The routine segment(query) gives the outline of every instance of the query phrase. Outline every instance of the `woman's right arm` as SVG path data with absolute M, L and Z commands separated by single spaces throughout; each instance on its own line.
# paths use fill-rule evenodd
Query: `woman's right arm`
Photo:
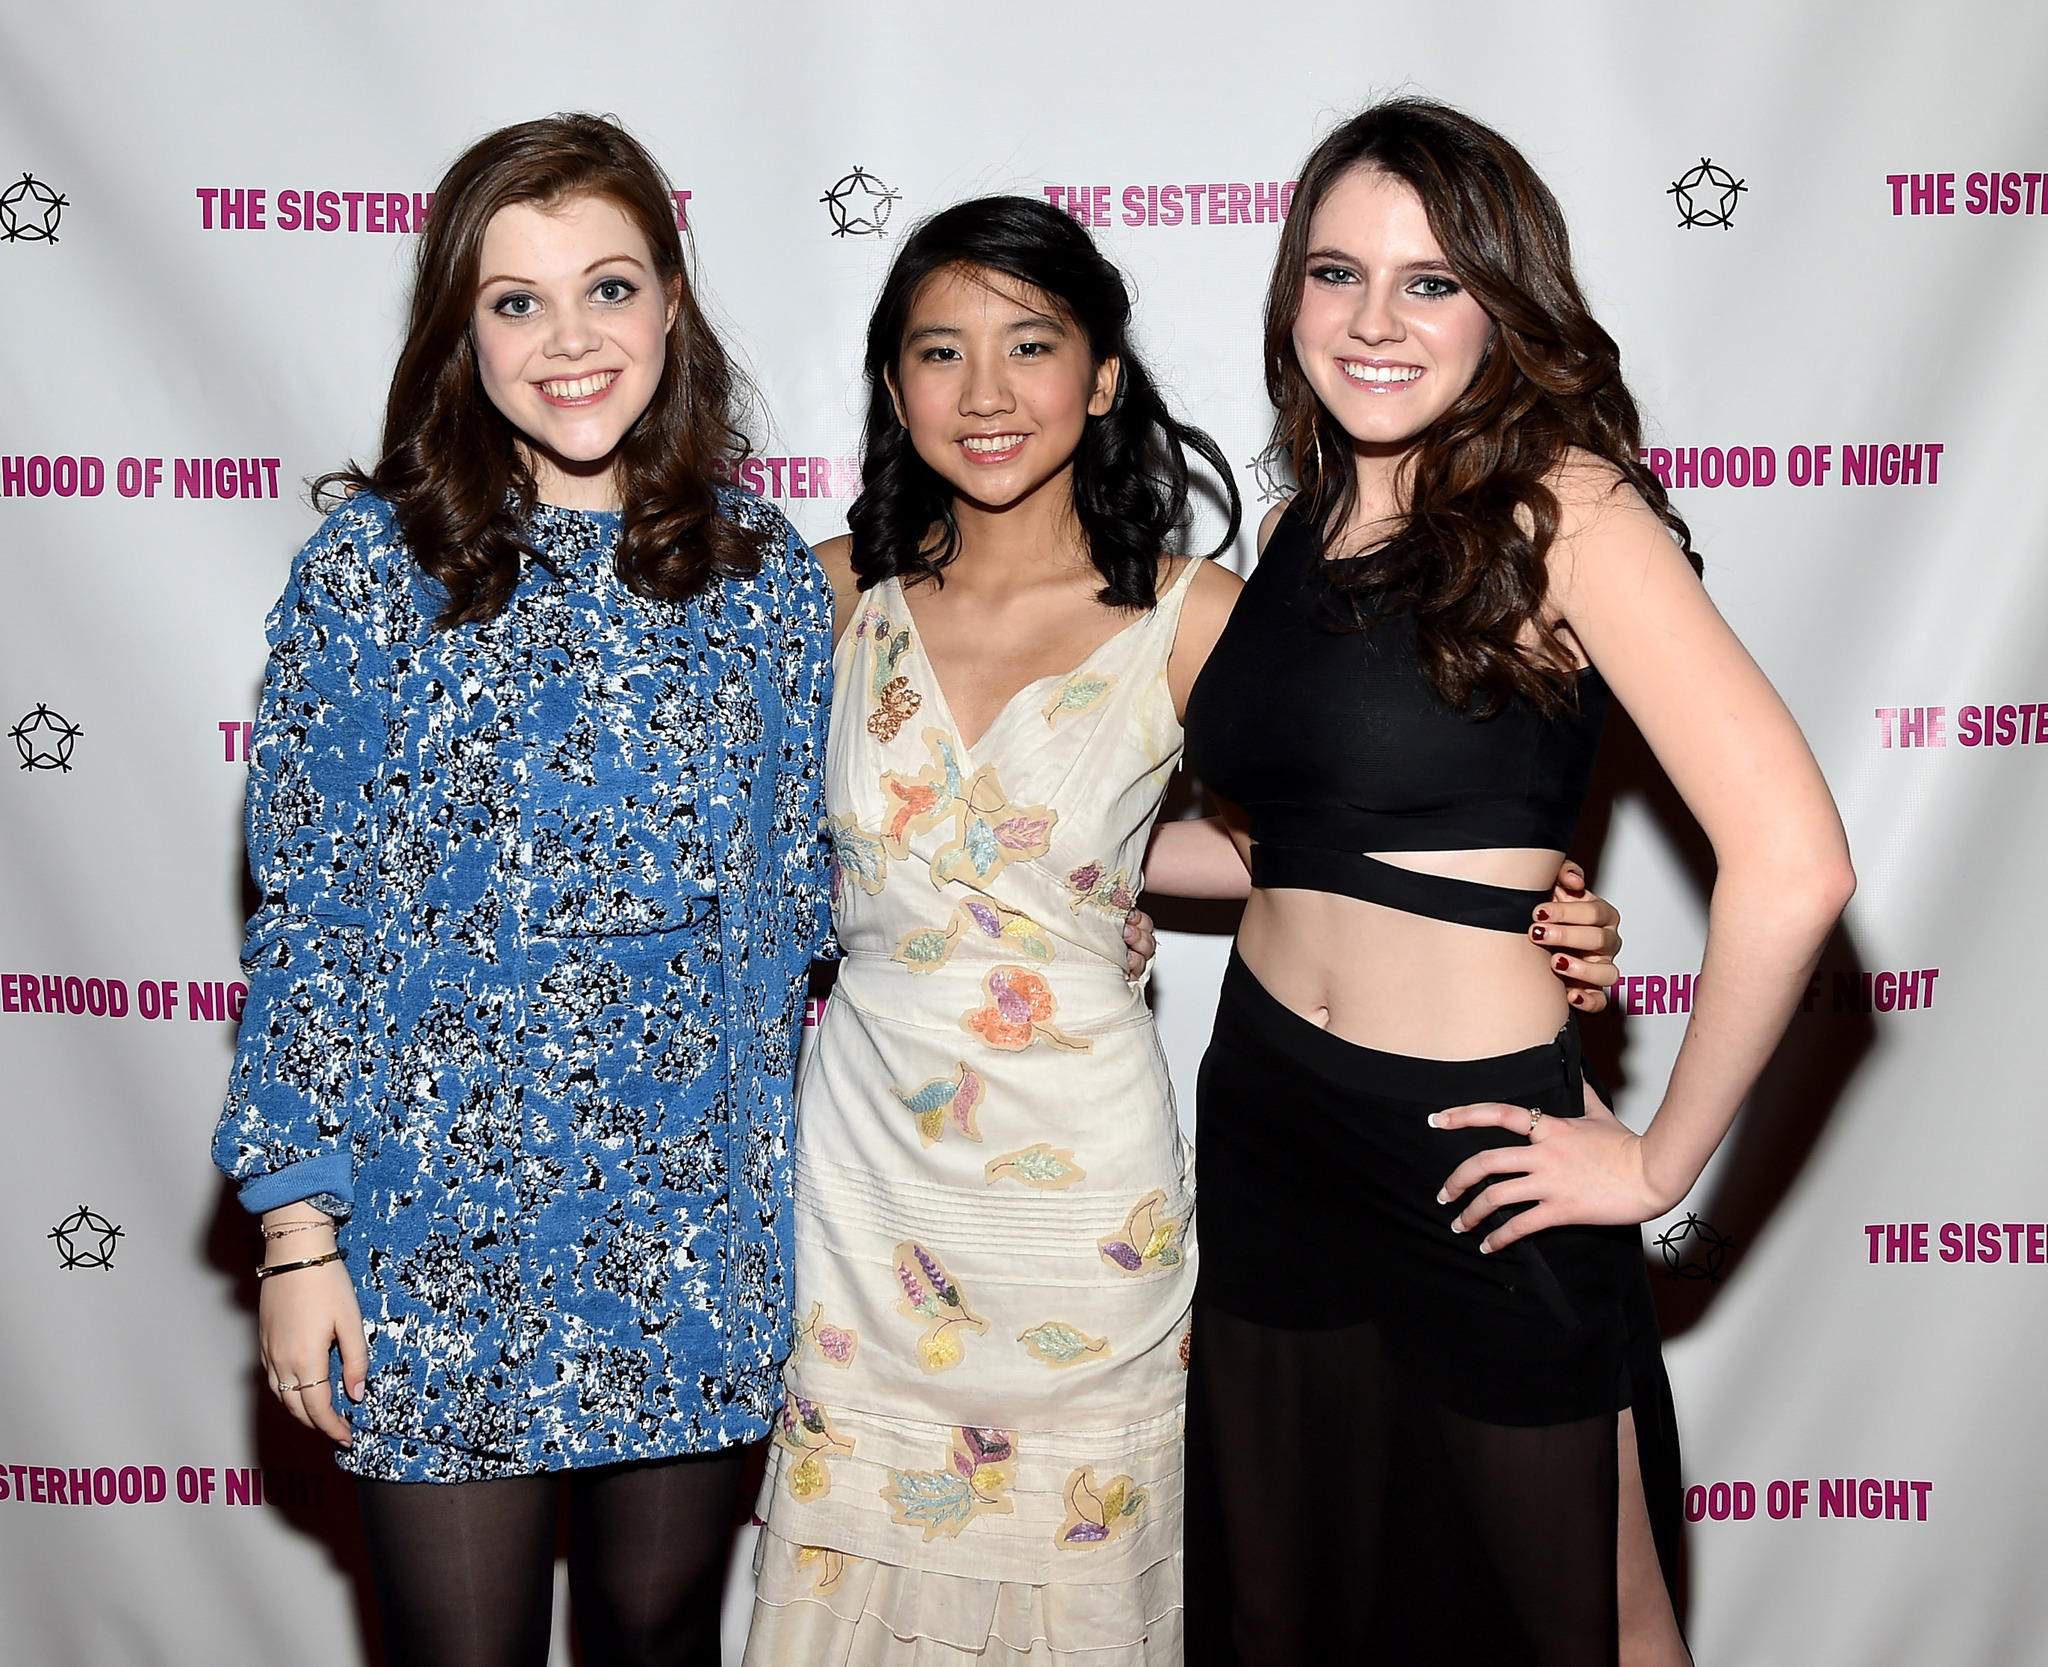
M 389 706 L 389 650 L 374 614 L 390 594 L 372 558 L 392 537 L 382 507 L 358 500 L 333 514 L 300 554 L 267 629 L 271 650 L 250 751 L 246 828 L 250 872 L 260 893 L 242 954 L 250 991 L 226 1103 L 215 1132 L 214 1159 L 264 1225 L 264 1264 L 305 1262 L 334 1249 L 334 1222 L 353 1198 L 353 1112 L 375 1068 L 366 983 L 376 913 L 385 905 L 378 873 L 378 792 Z M 347 1392 L 361 1398 L 367 1363 L 361 1319 L 345 1263 L 337 1261 L 269 1276 L 260 1284 L 259 1339 L 267 1375 L 288 1411 L 345 1444 L 349 1430 L 328 1392 L 329 1350 L 339 1347 Z

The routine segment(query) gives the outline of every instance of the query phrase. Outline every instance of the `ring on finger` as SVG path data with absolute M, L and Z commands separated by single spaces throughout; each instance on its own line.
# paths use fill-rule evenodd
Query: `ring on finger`
M 303 1383 L 281 1383 L 277 1386 L 280 1394 L 286 1390 L 297 1391 L 303 1391 L 320 1385 L 324 1380 L 310 1380 Z
M 1529 1121 L 1528 1137 L 1533 1138 L 1540 1120 L 1544 1114 L 1540 1108 L 1528 1108 Z

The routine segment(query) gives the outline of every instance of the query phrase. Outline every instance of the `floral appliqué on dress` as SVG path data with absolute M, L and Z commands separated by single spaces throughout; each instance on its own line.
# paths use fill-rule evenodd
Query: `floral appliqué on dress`
M 1116 674 L 1102 674 L 1084 670 L 1067 677 L 1059 686 L 1041 713 L 1048 727 L 1054 727 L 1061 717 L 1086 711 L 1103 700 L 1118 683 Z
M 903 1241 L 894 1252 L 897 1280 L 906 1295 L 896 1308 L 905 1318 L 929 1322 L 918 1344 L 920 1362 L 926 1374 L 935 1374 L 959 1365 L 965 1354 L 960 1332 L 987 1333 L 988 1322 L 968 1308 L 964 1293 L 932 1252 L 916 1241 Z
M 902 935 L 892 958 L 916 972 L 933 972 L 946 964 L 962 936 L 975 936 L 1041 962 L 1050 961 L 1055 953 L 1044 928 L 1024 914 L 985 898 L 975 897 L 961 903 L 943 927 L 914 928 Z
M 961 1027 L 979 1036 L 993 1048 L 1017 1052 L 1040 1040 L 1062 1051 L 1091 1052 L 1092 1040 L 1070 1037 L 1047 1023 L 1057 1013 L 1057 1001 L 1043 977 L 1023 967 L 999 966 L 986 973 L 983 982 L 986 1002 L 961 1017 Z
M 775 1426 L 774 1443 L 799 1457 L 785 1472 L 785 1481 L 791 1497 L 803 1503 L 825 1496 L 832 1488 L 828 1462 L 853 1452 L 853 1443 L 834 1430 L 822 1409 L 809 1400 L 787 1396 Z
M 1023 1332 L 1019 1339 L 1033 1356 L 1054 1369 L 1070 1367 L 1084 1360 L 1107 1358 L 1110 1353 L 1109 1339 L 1090 1337 L 1072 1325 L 1056 1320 L 1048 1320 Z
M 1013 1179 L 1028 1187 L 1049 1190 L 1062 1190 L 1085 1177 L 1085 1171 L 1074 1162 L 1074 1152 L 1070 1149 L 1056 1148 L 1042 1142 L 1020 1150 L 1004 1154 L 990 1161 L 985 1167 L 985 1184 L 992 1185 L 1005 1178 Z
M 1014 1477 L 1015 1444 L 1009 1432 L 987 1428 L 955 1427 L 948 1468 L 932 1471 L 891 1471 L 891 1481 L 881 1490 L 896 1523 L 921 1528 L 926 1543 L 942 1535 L 955 1538 L 978 1515 L 1011 1513 L 1014 1507 L 1008 1492 Z
M 860 827 L 856 818 L 849 814 L 828 818 L 827 830 L 832 852 L 830 877 L 831 893 L 835 906 L 841 906 L 845 894 L 842 889 L 845 878 L 850 875 L 868 895 L 880 895 L 886 883 L 887 852 L 881 838 Z
M 877 704 L 866 720 L 867 733 L 885 744 L 895 739 L 905 722 L 921 708 L 922 696 L 910 687 L 907 676 L 896 675 L 896 666 L 912 646 L 908 629 L 891 630 L 891 623 L 886 614 L 872 610 L 863 616 L 857 635 L 873 636 L 873 662 L 869 691 Z
M 1071 1474 L 1064 1490 L 1068 1516 L 1055 1537 L 1058 1547 L 1079 1549 L 1107 1543 L 1133 1524 L 1149 1500 L 1147 1492 L 1134 1486 L 1129 1475 L 1118 1475 L 1105 1487 L 1098 1486 L 1091 1466 L 1081 1466 Z
M 1097 1241 L 1101 1256 L 1127 1274 L 1138 1277 L 1152 1270 L 1179 1266 L 1182 1256 L 1179 1240 L 1182 1223 L 1165 1214 L 1165 1193 L 1155 1188 L 1133 1205 L 1122 1231 Z
M 1091 861 L 1069 872 L 1065 879 L 1066 886 L 1073 895 L 1072 907 L 1076 915 L 1088 907 L 1121 920 L 1135 905 L 1136 894 L 1123 868 L 1108 872 L 1100 861 Z
M 814 1546 L 803 1546 L 797 1550 L 795 1561 L 799 1569 L 815 1565 L 818 1570 L 812 1589 L 814 1595 L 825 1596 L 837 1590 L 845 1578 L 849 1565 L 860 1563 L 863 1559 L 852 1557 L 834 1549 Z
M 1047 852 L 1057 813 L 1047 805 L 1014 806 L 1002 788 L 994 765 L 985 765 L 964 778 L 955 741 L 943 731 L 929 728 L 923 735 L 934 760 L 913 777 L 892 771 L 882 775 L 882 790 L 891 807 L 882 836 L 890 857 L 901 861 L 909 856 L 909 840 L 952 816 L 955 823 L 953 837 L 931 856 L 930 873 L 935 888 L 957 878 L 983 887 L 1013 861 L 1036 859 Z
M 983 1080 L 963 1060 L 950 1077 L 933 1077 L 909 1093 L 892 1085 L 891 1092 L 914 1115 L 922 1145 L 929 1148 L 940 1140 L 949 1119 L 965 1138 L 977 1142 L 983 1139 L 976 1122 L 976 1114 L 986 1092 Z
M 833 1325 L 823 1321 L 823 1302 L 814 1302 L 807 1317 L 797 1322 L 794 1328 L 793 1359 L 808 1345 L 829 1365 L 842 1370 L 850 1368 L 858 1346 L 858 1333 L 854 1330 Z

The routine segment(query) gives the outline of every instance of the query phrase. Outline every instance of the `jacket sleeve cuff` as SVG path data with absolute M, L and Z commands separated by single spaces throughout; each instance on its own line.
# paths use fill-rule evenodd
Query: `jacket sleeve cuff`
M 252 1176 L 240 1184 L 239 1201 L 248 1212 L 257 1214 L 292 1203 L 310 1200 L 322 1195 L 345 1203 L 352 1201 L 353 1169 L 352 1156 L 346 1151 L 332 1151 L 307 1158 L 282 1168 Z

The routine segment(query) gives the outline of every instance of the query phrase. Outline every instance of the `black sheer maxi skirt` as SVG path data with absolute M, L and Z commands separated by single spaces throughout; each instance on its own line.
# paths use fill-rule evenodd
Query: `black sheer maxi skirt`
M 1616 1659 L 1617 1413 L 1632 1408 L 1646 1500 L 1667 1585 L 1674 1584 L 1682 1504 L 1674 1423 L 1637 1228 L 1554 1228 L 1482 1257 L 1479 1232 L 1452 1234 L 1457 1207 L 1434 1202 L 1449 1172 L 1478 1149 L 1523 1142 L 1503 1129 L 1434 1130 L 1426 1116 L 1448 1106 L 1498 1099 L 1561 1116 L 1583 1115 L 1577 1033 L 1569 1024 L 1551 1044 L 1489 1059 L 1445 1063 L 1354 1046 L 1295 1015 L 1267 993 L 1233 951 L 1198 1089 L 1199 1271 L 1188 1414 L 1187 1638 L 1189 1664 L 1609 1667 Z

